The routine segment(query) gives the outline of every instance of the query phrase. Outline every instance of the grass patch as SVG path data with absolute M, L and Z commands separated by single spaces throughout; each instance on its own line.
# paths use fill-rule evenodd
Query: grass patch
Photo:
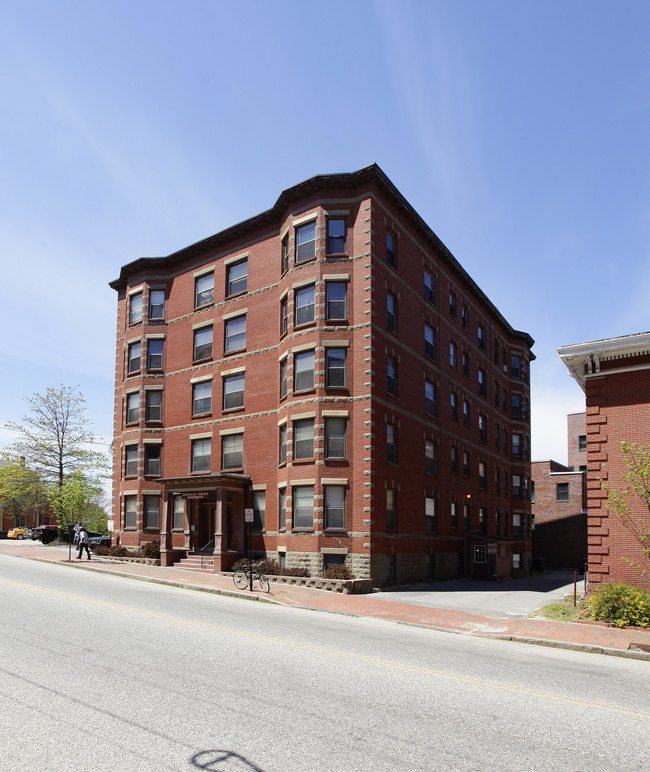
M 582 606 L 578 603 L 574 608 L 573 601 L 573 596 L 566 598 L 562 601 L 552 603 L 532 613 L 530 617 L 539 617 L 556 621 L 561 621 L 570 622 L 574 620 L 582 610 Z

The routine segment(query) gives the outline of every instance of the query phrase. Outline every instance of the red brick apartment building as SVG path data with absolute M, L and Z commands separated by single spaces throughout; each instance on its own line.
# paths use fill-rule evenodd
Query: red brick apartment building
M 113 515 L 120 544 L 133 547 L 159 538 L 163 564 L 170 565 L 198 549 L 210 554 L 215 570 L 227 570 L 246 549 L 245 509 L 254 509 L 252 551 L 318 576 L 331 565 L 345 563 L 357 577 L 386 583 L 462 576 L 503 577 L 530 569 L 530 468 L 529 367 L 533 339 L 526 333 L 513 329 L 377 165 L 373 165 L 353 173 L 314 177 L 283 192 L 272 209 L 164 258 L 141 258 L 123 267 L 112 286 L 118 293 L 116 364 Z
M 616 514 L 607 508 L 607 494 L 602 490 L 601 479 L 614 488 L 623 487 L 622 475 L 625 470 L 621 445 L 622 441 L 650 446 L 650 332 L 560 347 L 558 354 L 585 393 L 586 404 L 588 542 L 589 578 L 592 583 L 623 581 L 634 584 L 650 585 L 627 561 L 643 564 L 644 560 L 638 543 Z M 630 503 L 638 516 L 649 515 L 642 505 L 630 497 Z
M 586 493 L 587 445 L 585 413 L 569 415 L 567 419 L 568 431 L 568 466 L 552 460 L 532 462 L 532 487 L 533 491 L 532 512 L 535 524 L 532 541 L 533 558 L 543 561 L 545 567 L 554 568 L 576 569 L 587 554 L 587 512 Z

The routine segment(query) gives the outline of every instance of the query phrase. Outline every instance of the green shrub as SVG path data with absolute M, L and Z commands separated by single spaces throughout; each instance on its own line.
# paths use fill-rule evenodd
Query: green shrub
M 153 559 L 157 560 L 160 559 L 160 542 L 156 540 L 146 543 L 142 549 L 142 556 L 145 558 Z
M 590 596 L 588 601 L 591 618 L 595 620 L 607 621 L 620 628 L 629 626 L 650 627 L 650 594 L 642 588 L 633 586 L 623 583 L 608 583 L 595 590 Z
M 350 580 L 355 578 L 348 567 L 344 565 L 334 565 L 327 569 L 323 574 L 323 578 L 329 579 Z

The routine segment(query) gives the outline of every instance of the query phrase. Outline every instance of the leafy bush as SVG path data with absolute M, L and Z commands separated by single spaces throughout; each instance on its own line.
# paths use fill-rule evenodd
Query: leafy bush
M 609 583 L 600 587 L 590 595 L 589 600 L 590 615 L 592 619 L 608 621 L 620 628 L 629 626 L 650 627 L 650 593 L 641 588 L 622 583 Z
M 355 578 L 348 567 L 344 565 L 334 565 L 323 572 L 323 578 L 329 579 L 350 580 Z
M 153 559 L 157 560 L 160 559 L 160 542 L 156 540 L 146 543 L 142 549 L 142 556 L 145 558 Z
M 93 554 L 97 556 L 107 556 L 111 555 L 111 548 L 106 546 L 101 545 L 94 547 Z
M 305 568 L 295 567 L 290 568 L 286 567 L 280 570 L 280 576 L 309 578 L 310 576 L 309 572 Z
M 121 546 L 111 546 L 110 548 L 106 548 L 109 550 L 109 555 L 113 557 L 126 557 L 131 556 L 129 552 L 125 547 Z M 95 555 L 97 552 L 95 549 Z
M 281 573 L 279 563 L 275 560 L 267 558 L 260 562 L 260 569 L 263 574 L 268 575 L 278 575 Z

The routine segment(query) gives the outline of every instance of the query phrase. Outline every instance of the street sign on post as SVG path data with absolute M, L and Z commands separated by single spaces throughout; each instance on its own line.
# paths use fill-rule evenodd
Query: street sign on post
M 252 592 L 253 586 L 252 557 L 252 526 L 254 522 L 254 512 L 253 508 L 245 508 L 244 513 L 245 517 L 244 519 L 248 533 L 248 549 L 249 571 L 249 591 Z

